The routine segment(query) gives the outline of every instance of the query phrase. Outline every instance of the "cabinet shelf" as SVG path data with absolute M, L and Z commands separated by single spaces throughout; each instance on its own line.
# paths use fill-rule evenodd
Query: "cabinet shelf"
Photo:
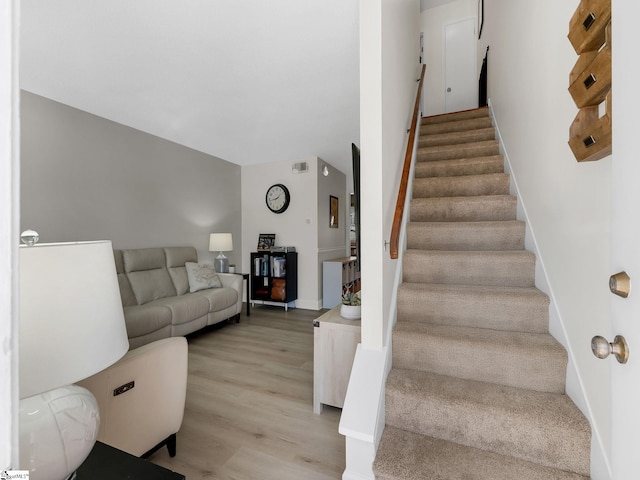
M 250 300 L 252 304 L 258 303 L 263 304 L 282 306 L 287 310 L 289 306 L 294 306 L 297 299 L 297 252 L 251 252 L 251 273 L 252 279 L 251 283 Z

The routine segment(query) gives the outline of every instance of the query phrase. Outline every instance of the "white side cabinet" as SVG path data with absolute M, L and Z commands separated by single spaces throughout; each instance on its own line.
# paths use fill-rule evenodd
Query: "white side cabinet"
M 341 303 L 342 294 L 348 289 L 354 293 L 360 291 L 360 273 L 357 269 L 357 261 L 356 257 L 343 257 L 330 260 L 323 261 L 323 308 L 332 308 Z
M 357 346 L 361 340 L 361 320 L 346 320 L 339 315 L 340 306 L 338 306 L 314 320 L 314 383 L 313 406 L 314 413 L 319 414 L 322 410 L 323 404 L 342 408 L 344 403 L 352 366 Z

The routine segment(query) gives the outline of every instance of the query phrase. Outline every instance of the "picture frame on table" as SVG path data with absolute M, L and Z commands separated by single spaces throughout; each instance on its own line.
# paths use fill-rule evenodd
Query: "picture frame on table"
M 275 246 L 275 242 L 276 234 L 264 234 L 259 234 L 259 239 L 257 247 L 257 251 L 269 251 Z

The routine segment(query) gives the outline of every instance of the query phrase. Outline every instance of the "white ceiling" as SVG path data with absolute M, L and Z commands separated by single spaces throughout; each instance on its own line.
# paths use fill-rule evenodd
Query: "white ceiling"
M 47 0 L 21 0 L 21 36 L 20 81 L 23 89 L 241 165 L 284 160 L 297 161 L 317 155 L 346 173 L 351 169 L 351 142 L 359 143 L 359 95 L 358 0 Z

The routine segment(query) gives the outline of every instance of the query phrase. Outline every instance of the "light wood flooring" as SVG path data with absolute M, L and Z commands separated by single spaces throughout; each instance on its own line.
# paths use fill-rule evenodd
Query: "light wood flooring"
M 247 318 L 244 306 L 240 323 L 225 324 L 189 337 L 189 371 L 184 421 L 177 437 L 177 456 L 170 458 L 165 447 L 152 455 L 149 460 L 186 476 L 188 480 L 209 479 L 240 480 L 313 480 L 340 479 L 345 466 L 344 437 L 337 432 L 341 410 L 325 406 L 321 415 L 315 415 L 312 408 L 313 390 L 313 322 L 322 312 L 262 306 L 255 306 Z

